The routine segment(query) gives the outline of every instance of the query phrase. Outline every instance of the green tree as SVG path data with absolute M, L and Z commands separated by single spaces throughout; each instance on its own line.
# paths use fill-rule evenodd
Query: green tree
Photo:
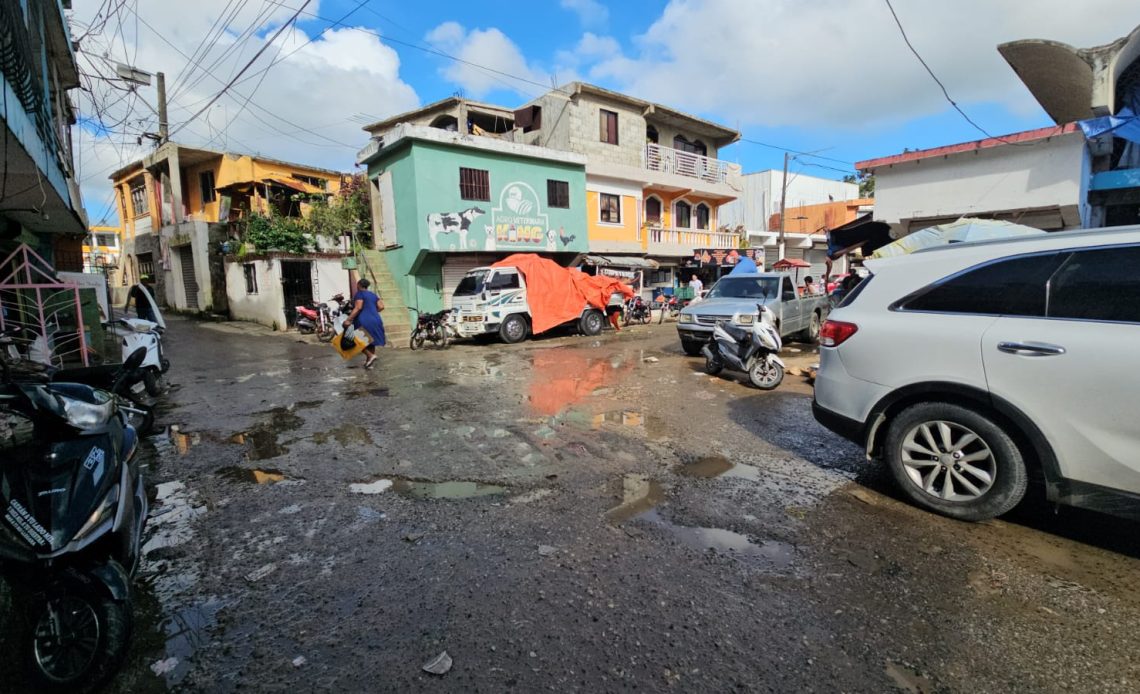
M 859 185 L 859 196 L 862 198 L 874 198 L 875 194 L 875 178 L 873 174 L 869 174 L 862 172 L 845 175 L 842 180 L 847 183 L 854 183 Z

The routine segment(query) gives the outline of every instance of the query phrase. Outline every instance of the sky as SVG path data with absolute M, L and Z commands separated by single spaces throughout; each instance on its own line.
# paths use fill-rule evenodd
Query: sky
M 141 134 L 156 131 L 154 85 L 129 91 L 114 77 L 117 62 L 166 75 L 173 141 L 249 153 L 351 172 L 355 154 L 368 140 L 360 126 L 456 94 L 513 108 L 557 85 L 579 79 L 693 113 L 740 130 L 743 140 L 720 151 L 719 158 L 740 164 L 746 173 L 783 166 L 784 148 L 819 155 L 795 157 L 790 170 L 834 179 L 853 172 L 853 162 L 904 151 L 979 139 L 985 136 L 957 112 L 905 44 L 886 0 L 544 0 L 530 3 L 412 2 L 397 0 L 74 0 L 71 21 L 84 90 L 72 93 L 81 115 L 74 139 L 81 188 L 91 222 L 116 221 L 107 174 L 154 148 Z M 1140 3 L 1130 0 L 958 0 L 890 0 L 908 38 L 962 110 L 989 134 L 1000 135 L 1052 124 L 995 48 L 1004 41 L 1040 37 L 1084 48 L 1111 42 L 1140 25 Z

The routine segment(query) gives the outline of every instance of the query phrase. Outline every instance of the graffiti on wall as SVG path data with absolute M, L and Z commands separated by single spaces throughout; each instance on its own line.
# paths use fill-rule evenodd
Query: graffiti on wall
M 578 235 L 566 233 L 564 227 L 552 228 L 547 214 L 543 212 L 538 194 L 528 183 L 517 181 L 508 183 L 500 191 L 497 205 L 490 210 L 489 219 L 482 219 L 488 213 L 477 205 L 457 212 L 432 212 L 425 217 L 432 251 L 552 251 L 568 250 Z

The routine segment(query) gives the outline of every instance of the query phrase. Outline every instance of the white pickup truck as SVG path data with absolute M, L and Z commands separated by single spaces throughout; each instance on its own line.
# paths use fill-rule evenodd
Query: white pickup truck
M 453 332 L 460 337 L 475 337 L 483 335 L 498 335 L 506 344 L 524 341 L 531 333 L 532 322 L 527 296 L 528 289 L 523 274 L 513 267 L 480 267 L 467 272 L 453 293 L 450 323 Z M 602 331 L 606 318 L 600 310 L 586 306 L 578 318 L 568 323 L 585 335 L 594 336 Z

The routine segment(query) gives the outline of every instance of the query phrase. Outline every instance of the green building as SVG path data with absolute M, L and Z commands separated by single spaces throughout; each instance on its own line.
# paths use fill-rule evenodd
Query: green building
M 422 312 L 437 311 L 449 306 L 452 292 L 466 271 L 520 252 L 534 252 L 568 265 L 587 250 L 585 156 L 512 142 L 494 137 L 474 137 L 450 130 L 422 125 L 400 124 L 373 140 L 358 156 L 358 164 L 367 164 L 372 190 L 375 243 L 398 288 L 404 305 Z

